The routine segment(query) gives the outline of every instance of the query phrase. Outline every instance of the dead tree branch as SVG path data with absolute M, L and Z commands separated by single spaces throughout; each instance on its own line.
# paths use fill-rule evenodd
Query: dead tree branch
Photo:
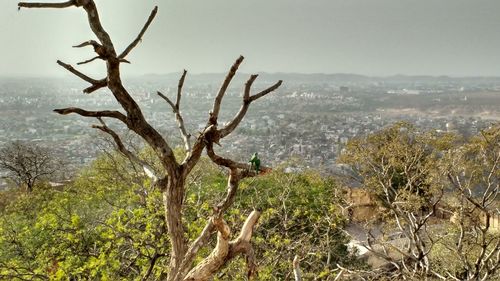
M 300 260 L 298 255 L 295 255 L 295 256 L 292 263 L 293 265 L 293 269 L 295 281 L 302 281 L 302 278 L 300 268 Z
M 128 150 L 117 133 L 113 130 L 108 127 L 101 117 L 96 117 L 102 125 L 93 125 L 92 127 L 100 130 L 110 135 L 113 139 L 117 147 L 117 150 L 121 152 L 125 156 L 132 161 L 140 165 L 143 169 L 147 176 L 151 178 L 155 182 L 158 180 L 157 173 L 154 168 L 145 161 L 141 159 L 135 154 Z
M 17 7 L 22 8 L 65 8 L 73 6 L 77 6 L 78 1 L 74 0 L 69 1 L 57 3 L 39 3 L 19 2 Z
M 217 244 L 211 254 L 191 270 L 189 272 L 184 279 L 184 281 L 201 281 L 210 280 L 216 272 L 230 260 L 240 254 L 246 255 L 247 260 L 248 276 L 251 277 L 256 274 L 256 267 L 254 253 L 250 243 L 254 228 L 257 223 L 261 213 L 257 211 L 253 211 L 247 218 L 241 229 L 240 234 L 235 240 L 229 242 L 230 229 L 222 218 L 216 218 L 212 220 L 218 232 L 218 239 Z
M 220 110 L 222 100 L 224 96 L 231 81 L 235 75 L 239 66 L 242 62 L 244 58 L 243 56 L 240 56 L 233 64 L 225 78 L 222 84 L 214 101 L 213 107 L 210 113 L 209 120 L 207 124 L 207 126 L 213 125 L 217 125 L 217 121 Z
M 88 111 L 80 108 L 72 107 L 68 107 L 70 108 L 56 109 L 53 111 L 59 114 L 64 115 L 65 115 L 73 113 L 86 117 L 105 117 L 114 118 L 119 120 L 123 122 L 126 122 L 126 118 L 121 112 L 117 111 Z
M 93 85 L 83 90 L 84 93 L 89 94 L 108 85 L 107 83 L 108 83 L 106 78 L 99 80 L 94 79 L 89 77 L 81 72 L 75 69 L 74 67 L 59 60 L 56 62 L 61 66 L 78 77 L 87 82 Z M 98 58 L 103 58 L 101 57 L 96 57 L 92 59 L 87 61 L 78 63 L 78 64 L 82 64 L 90 62 Z
M 186 159 L 190 157 L 191 151 L 191 144 L 190 139 L 191 135 L 187 133 L 187 131 L 185 127 L 184 120 L 180 112 L 180 102 L 182 93 L 182 89 L 187 72 L 185 69 L 179 81 L 178 88 L 177 96 L 175 104 L 167 97 L 158 91 L 157 94 L 165 100 L 171 107 L 174 113 L 180 133 L 184 143 L 186 154 L 187 152 Z
M 80 78 L 85 81 L 91 84 L 98 84 L 99 82 L 98 80 L 94 79 L 91 78 L 77 70 L 70 65 L 58 60 L 57 63 L 61 66 L 65 68 L 67 70 Z
M 136 47 L 139 42 L 141 42 L 143 36 L 146 31 L 157 14 L 158 8 L 159 7 L 155 6 L 150 15 L 148 19 L 138 35 L 134 41 L 118 56 L 119 59 L 123 59 L 129 54 L 132 49 Z
M 83 90 L 83 91 L 85 94 L 89 94 L 93 92 L 102 88 L 107 87 L 107 82 L 106 78 L 99 80 L 98 83 L 91 86 Z
M 89 63 L 97 59 L 101 59 L 103 58 L 99 56 L 95 56 L 97 57 L 94 57 L 90 59 L 80 62 L 77 63 L 77 65 L 81 65 Z
M 280 80 L 272 86 L 264 90 L 253 96 L 250 95 L 251 87 L 258 75 L 252 75 L 246 83 L 245 88 L 242 105 L 239 111 L 233 119 L 225 126 L 220 131 L 220 138 L 223 138 L 231 133 L 240 123 L 244 117 L 251 103 L 252 102 L 276 90 L 282 84 L 282 80 Z

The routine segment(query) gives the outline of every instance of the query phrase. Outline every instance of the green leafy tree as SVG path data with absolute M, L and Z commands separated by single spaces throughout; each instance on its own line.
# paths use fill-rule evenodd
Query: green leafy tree
M 15 280 L 31 279 L 42 280 L 162 280 L 168 275 L 170 245 L 162 209 L 162 193 L 151 185 L 151 179 L 137 170 L 137 164 L 115 153 L 109 153 L 93 162 L 92 166 L 80 172 L 79 177 L 71 184 L 59 190 L 47 187 L 41 187 L 28 196 L 20 195 L 3 210 L 0 219 L 0 279 Z M 307 279 L 333 280 L 337 264 L 350 265 L 356 261 L 346 248 L 347 238 L 341 229 L 345 221 L 337 207 L 334 184 L 315 173 L 287 174 L 279 169 L 264 176 L 242 182 L 240 190 L 242 200 L 238 200 L 228 214 L 227 224 L 231 228 L 239 227 L 247 209 L 263 210 L 253 247 L 260 259 L 255 262 L 259 269 L 259 280 L 290 280 L 292 259 L 297 254 L 301 256 L 303 275 Z M 225 174 L 207 158 L 203 158 L 188 179 L 185 203 L 186 233 L 190 239 L 196 238 L 206 227 L 206 218 L 213 210 L 213 206 L 227 196 L 225 188 Z M 215 280 L 243 280 L 248 277 L 240 269 L 247 261 L 243 259 L 237 259 L 215 276 Z M 212 239 L 200 251 L 199 261 L 209 254 L 216 240 Z M 146 150 L 139 154 L 144 161 L 150 158 L 152 151 Z M 158 164 L 150 162 L 152 167 Z
M 451 219 L 452 223 L 449 228 L 449 233 L 438 242 L 439 251 L 435 251 L 437 257 L 435 261 L 439 262 L 440 258 L 446 256 L 447 265 L 436 268 L 442 276 L 446 276 L 455 280 L 500 280 L 500 229 L 499 225 L 500 211 L 500 124 L 496 124 L 485 130 L 464 144 L 450 149 L 441 160 L 440 170 L 443 176 L 451 186 L 449 205 L 454 214 Z
M 449 148 L 453 144 L 454 138 L 448 135 L 440 136 L 434 133 L 420 133 L 411 125 L 407 123 L 398 123 L 376 133 L 353 140 L 348 144 L 345 153 L 341 156 L 340 161 L 350 165 L 356 173 L 363 188 L 374 195 L 383 210 L 378 218 L 369 222 L 366 227 L 368 238 L 366 242 L 366 247 L 372 254 L 385 261 L 389 266 L 381 274 L 391 276 L 395 278 L 426 278 L 432 274 L 433 268 L 429 258 L 429 254 L 434 244 L 427 241 L 432 240 L 432 234 L 427 231 L 428 222 L 436 213 L 437 207 L 443 197 L 444 191 L 443 185 L 436 176 L 439 158 L 443 150 Z M 382 220 L 382 226 L 378 220 Z
M 399 123 L 374 134 L 351 141 L 341 160 L 351 165 L 356 172 L 363 188 L 374 194 L 381 205 L 383 210 L 380 216 L 366 225 L 368 238 L 365 245 L 371 255 L 384 261 L 386 266 L 372 271 L 356 272 L 360 275 L 371 280 L 387 279 L 392 280 L 406 279 L 411 280 L 437 279 L 448 280 L 498 280 L 500 245 L 498 233 L 492 226 L 494 217 L 498 215 L 499 202 L 497 196 L 499 192 L 498 165 L 500 164 L 499 127 L 496 125 L 467 141 L 451 134 L 440 134 L 433 132 L 420 132 L 408 124 Z

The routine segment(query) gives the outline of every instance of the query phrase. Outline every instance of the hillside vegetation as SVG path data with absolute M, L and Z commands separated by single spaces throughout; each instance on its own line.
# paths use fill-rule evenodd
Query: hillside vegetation
M 311 170 L 289 173 L 278 167 L 259 176 L 240 182 L 238 198 L 224 217 L 231 229 L 238 229 L 251 210 L 258 210 L 262 213 L 253 238 L 259 280 L 295 280 L 291 260 L 299 256 L 301 278 L 308 280 L 499 280 L 500 256 L 499 198 L 500 128 L 497 123 L 468 141 L 452 133 L 420 132 L 408 123 L 398 123 L 379 132 L 351 141 L 340 160 L 352 168 L 351 172 L 336 178 L 327 178 Z M 56 188 L 40 181 L 31 193 L 17 187 L 0 193 L 0 280 L 161 280 L 166 278 L 171 245 L 167 234 L 161 193 L 139 167 L 119 153 L 107 152 L 80 172 L 71 183 Z M 226 172 L 206 158 L 202 158 L 187 180 L 183 212 L 186 219 L 186 239 L 195 239 L 202 232 L 213 209 L 226 195 Z M 245 259 L 238 258 L 215 275 L 215 280 L 246 280 Z M 363 189 L 374 203 L 366 205 L 363 218 L 355 217 L 357 205 L 350 201 L 345 191 L 353 186 Z M 194 262 L 198 263 L 211 252 L 216 243 L 215 237 L 199 252 Z M 146 148 L 139 156 L 145 161 L 152 161 L 154 153 Z M 351 232 L 354 227 L 366 232 L 361 239 Z M 182 158 L 182 152 L 178 150 L 175 157 Z M 150 162 L 153 167 L 159 163 Z

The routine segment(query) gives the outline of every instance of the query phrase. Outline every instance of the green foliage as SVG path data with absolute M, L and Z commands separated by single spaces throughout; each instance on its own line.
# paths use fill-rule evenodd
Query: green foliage
M 250 180 L 242 184 L 240 188 L 240 199 L 230 214 L 234 224 L 240 225 L 246 214 L 243 210 L 259 209 L 263 211 L 255 236 L 254 245 L 259 262 L 259 280 L 292 280 L 291 262 L 296 254 L 302 258 L 301 266 L 304 280 L 332 280 L 336 276 L 330 272 L 336 268 L 336 264 L 349 265 L 354 262 L 354 258 L 347 249 L 347 237 L 341 230 L 345 222 L 338 207 L 338 198 L 334 195 L 335 187 L 334 183 L 330 180 L 325 179 L 315 172 L 310 171 L 298 174 L 294 173 L 285 173 L 280 169 L 265 176 Z M 232 263 L 219 280 L 244 280 L 244 273 L 236 268 L 242 264 Z
M 380 203 L 385 207 L 397 201 L 412 202 L 408 205 L 408 210 L 417 210 L 424 207 L 440 189 L 436 182 L 437 160 L 441 152 L 449 148 L 457 141 L 455 136 L 446 134 L 441 136 L 431 132 L 425 133 L 420 133 L 410 124 L 401 122 L 378 132 L 349 142 L 344 153 L 340 156 L 340 162 L 348 164 L 360 175 L 363 186 L 378 198 Z
M 348 145 L 340 160 L 350 165 L 357 172 L 362 186 L 374 195 L 382 205 L 384 212 L 377 218 L 365 225 L 382 234 L 372 236 L 371 243 L 378 255 L 400 266 L 392 271 L 379 273 L 366 271 L 363 273 L 371 280 L 380 280 L 384 277 L 409 280 L 438 278 L 443 279 L 450 277 L 454 280 L 500 280 L 498 269 L 500 262 L 500 241 L 499 228 L 492 225 L 499 223 L 489 219 L 497 216 L 500 204 L 498 200 L 500 176 L 500 125 L 496 124 L 467 140 L 452 134 L 445 134 L 433 132 L 420 132 L 407 123 L 398 123 L 377 133 L 353 140 Z M 392 256 L 384 251 L 381 245 L 394 249 L 403 255 Z
M 144 177 L 140 169 L 131 165 L 129 161 L 113 154 L 98 159 L 72 182 L 63 188 L 39 187 L 30 194 L 24 194 L 13 191 L 2 193 L 0 198 L 10 198 L 0 210 L 0 280 L 30 279 L 39 280 L 140 280 L 146 276 L 151 280 L 159 280 L 167 274 L 170 249 L 164 218 L 164 208 L 160 192 L 152 188 L 148 178 Z M 236 236 L 246 216 L 254 208 L 261 209 L 263 213 L 253 240 L 260 272 L 259 280 L 283 280 L 290 277 L 292 256 L 299 254 L 304 258 L 303 265 L 304 277 L 310 279 L 319 275 L 321 280 L 329 280 L 336 263 L 347 263 L 349 254 L 346 248 L 346 236 L 340 230 L 344 222 L 336 205 L 333 183 L 312 172 L 300 174 L 287 174 L 279 170 L 267 175 L 245 181 L 241 184 L 237 200 L 225 217 Z M 225 195 L 227 178 L 223 171 L 203 158 L 188 178 L 184 212 L 188 239 L 197 238 L 213 208 Z M 227 266 L 217 280 L 245 280 L 244 260 L 238 259 Z M 213 243 L 200 251 L 197 261 L 202 260 L 211 250 Z M 140 154 L 146 158 L 150 152 L 145 151 Z

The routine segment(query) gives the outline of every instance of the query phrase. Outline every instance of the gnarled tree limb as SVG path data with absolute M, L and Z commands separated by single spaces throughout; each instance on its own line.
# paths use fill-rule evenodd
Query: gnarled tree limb
M 215 228 L 213 221 L 213 219 L 209 219 L 206 225 L 198 237 L 193 241 L 189 247 L 183 260 L 181 268 L 184 268 L 182 274 L 186 275 L 190 268 L 190 267 L 200 248 L 204 247 L 208 243 L 211 236 Z M 232 204 L 234 202 L 237 190 L 239 184 L 240 176 L 236 169 L 232 169 L 228 178 L 227 189 L 227 193 L 225 198 L 221 202 L 217 204 L 214 214 L 215 217 L 220 217 Z
M 217 165 L 226 167 L 230 169 L 238 169 L 242 170 L 239 175 L 240 178 L 244 178 L 257 176 L 256 172 L 250 169 L 250 165 L 247 163 L 243 163 L 232 160 L 228 158 L 225 158 L 216 154 L 213 149 L 213 143 L 209 142 L 206 148 L 207 154 L 212 161 Z M 265 166 L 261 166 L 260 169 L 261 172 L 266 172 L 271 170 L 271 168 Z
M 117 119 L 125 123 L 126 123 L 126 118 L 121 112 L 117 111 L 108 111 L 110 110 L 102 111 L 89 111 L 79 108 L 74 107 L 70 107 L 68 108 L 58 109 L 54 109 L 54 112 L 59 113 L 57 114 L 65 115 L 73 113 L 86 117 L 108 117 Z
M 254 253 L 253 249 L 250 243 L 254 228 L 257 223 L 260 216 L 260 212 L 254 210 L 247 218 L 241 229 L 240 234 L 235 240 L 229 242 L 229 228 L 222 218 L 215 218 L 213 223 L 218 231 L 218 241 L 216 246 L 210 255 L 191 270 L 184 279 L 184 281 L 202 281 L 211 280 L 216 272 L 229 261 L 236 256 L 240 254 L 245 255 L 247 259 L 248 275 L 250 278 L 256 274 L 256 267 Z
M 57 3 L 37 3 L 23 2 L 19 2 L 18 5 L 19 8 L 65 8 L 77 5 L 77 1 L 73 0 Z

